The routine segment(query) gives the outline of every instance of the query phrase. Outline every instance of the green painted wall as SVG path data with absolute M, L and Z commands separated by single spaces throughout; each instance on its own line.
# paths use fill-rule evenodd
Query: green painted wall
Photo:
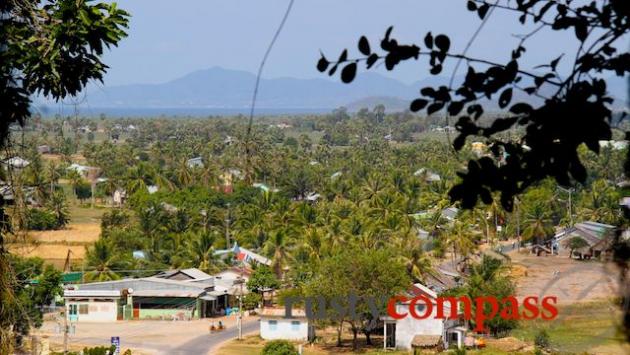
M 160 317 L 164 317 L 166 319 L 170 319 L 174 315 L 182 314 L 186 315 L 192 319 L 195 315 L 191 310 L 175 309 L 144 309 L 140 308 L 139 316 L 141 320 L 142 319 L 151 318 L 156 319 Z

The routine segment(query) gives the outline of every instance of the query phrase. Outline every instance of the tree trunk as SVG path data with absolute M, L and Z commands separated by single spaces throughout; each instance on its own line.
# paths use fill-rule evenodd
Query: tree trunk
M 353 334 L 353 350 L 355 350 L 355 352 L 358 348 L 358 329 L 353 325 L 351 325 L 351 329 Z
M 343 322 L 341 322 L 338 327 L 337 330 L 337 347 L 341 347 L 342 345 L 341 337 L 343 329 Z
M 366 343 L 368 346 L 372 346 L 373 345 L 371 339 L 371 330 L 365 329 L 364 328 L 363 332 L 366 338 Z

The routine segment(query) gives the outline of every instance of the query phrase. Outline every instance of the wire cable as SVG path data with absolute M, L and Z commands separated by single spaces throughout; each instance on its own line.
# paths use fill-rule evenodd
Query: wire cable
M 257 74 L 250 109 L 249 119 L 245 139 L 245 144 L 247 163 L 249 166 L 250 158 L 250 140 L 253 123 L 253 119 L 260 81 L 263 69 L 268 57 L 288 18 L 293 6 L 294 0 L 290 0 L 283 17 L 270 43 L 269 44 L 261 62 Z

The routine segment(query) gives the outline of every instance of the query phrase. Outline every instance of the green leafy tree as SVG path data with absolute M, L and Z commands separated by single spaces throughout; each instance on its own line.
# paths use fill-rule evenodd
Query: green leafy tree
M 583 238 L 575 236 L 568 240 L 567 245 L 570 250 L 569 257 L 570 258 L 572 257 L 575 251 L 589 246 L 589 244 Z
M 280 283 L 276 276 L 273 272 L 272 269 L 264 265 L 257 265 L 246 285 L 250 291 L 258 293 L 262 296 L 262 293 L 266 290 L 274 290 L 280 288 Z
M 53 213 L 56 223 L 56 228 L 64 228 L 69 221 L 69 212 L 67 203 L 65 195 L 62 189 L 54 192 L 50 199 L 48 203 L 48 209 Z
M 377 300 L 384 296 L 393 296 L 407 289 L 411 283 L 405 265 L 394 258 L 393 251 L 386 249 L 370 249 L 348 248 L 322 262 L 315 275 L 305 286 L 305 296 L 322 297 L 329 301 L 333 297 L 341 297 L 343 307 L 349 307 L 347 296 L 356 296 L 362 298 L 372 297 Z M 336 319 L 337 335 L 337 345 L 341 346 L 341 336 L 344 323 L 348 324 L 353 334 L 353 349 L 358 349 L 358 333 L 363 332 L 368 343 L 371 344 L 370 335 L 376 324 L 377 320 L 373 319 L 365 302 L 360 302 L 357 306 L 357 312 L 361 319 L 351 319 L 348 314 L 338 314 L 333 308 L 325 310 L 331 319 Z M 378 305 L 384 309 L 385 303 Z

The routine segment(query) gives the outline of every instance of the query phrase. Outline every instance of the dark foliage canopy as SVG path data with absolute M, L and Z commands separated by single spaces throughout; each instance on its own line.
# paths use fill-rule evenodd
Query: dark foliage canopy
M 425 57 L 429 58 L 430 73 L 436 75 L 441 73 L 446 60 L 452 59 L 469 64 L 464 82 L 456 88 L 452 81 L 448 85 L 421 88 L 419 97 L 410 104 L 411 111 L 426 110 L 427 114 L 442 113 L 457 117 L 455 127 L 460 133 L 453 142 L 454 149 L 461 150 L 468 136 L 481 136 L 490 139 L 495 158 L 485 157 L 469 161 L 466 171 L 460 173 L 462 181 L 449 192 L 452 200 L 461 202 L 463 207 L 472 208 L 480 198 L 485 203 L 491 203 L 493 190 L 501 192 L 501 203 L 508 211 L 513 209 L 514 196 L 533 184 L 547 177 L 554 177 L 562 186 L 586 181 L 587 173 L 577 154 L 578 145 L 585 144 L 590 150 L 599 153 L 599 140 L 610 140 L 615 124 L 610 106 L 613 99 L 607 95 L 606 82 L 600 77 L 609 72 L 622 76 L 630 72 L 630 54 L 617 48 L 618 40 L 630 32 L 630 2 L 622 0 L 595 1 L 585 5 L 576 5 L 577 1 L 516 0 L 491 2 L 478 0 L 466 2 L 468 10 L 476 13 L 484 21 L 495 8 L 516 13 L 521 24 L 533 23 L 538 27 L 523 36 L 506 63 L 496 63 L 451 51 L 451 38 L 444 34 L 426 33 L 422 44 L 402 44 L 392 37 L 393 27 L 388 28 L 380 44 L 381 53 L 375 52 L 365 36 L 358 40 L 358 50 L 364 57 L 349 59 L 347 48 L 342 52 L 336 61 L 329 61 L 323 54 L 317 64 L 318 70 L 333 76 L 341 66 L 341 81 L 351 83 L 356 76 L 358 63 L 364 62 L 367 69 L 373 68 L 377 62 L 383 62 L 387 70 L 393 70 L 400 62 Z M 562 78 L 556 69 L 563 56 L 553 58 L 537 67 L 535 73 L 520 68 L 519 60 L 526 49 L 526 41 L 543 28 L 559 31 L 572 31 L 580 45 L 568 76 Z M 488 126 L 479 125 L 478 120 L 484 113 L 483 99 L 496 101 L 500 108 L 508 112 Z M 516 126 L 523 126 L 526 132 L 519 141 L 505 141 L 494 137 Z M 512 102 L 516 89 L 541 99 L 545 102 L 537 108 L 525 102 Z M 500 164 L 496 164 L 503 156 L 508 157 Z
M 100 59 L 105 48 L 116 45 L 126 34 L 124 30 L 128 24 L 128 13 L 117 8 L 115 3 L 108 4 L 104 3 L 91 4 L 91 0 L 63 0 L 51 1 L 29 0 L 5 0 L 0 3 L 0 145 L 5 143 L 9 126 L 14 123 L 22 124 L 30 114 L 31 95 L 40 94 L 57 99 L 77 95 L 90 80 L 102 80 L 107 67 Z

